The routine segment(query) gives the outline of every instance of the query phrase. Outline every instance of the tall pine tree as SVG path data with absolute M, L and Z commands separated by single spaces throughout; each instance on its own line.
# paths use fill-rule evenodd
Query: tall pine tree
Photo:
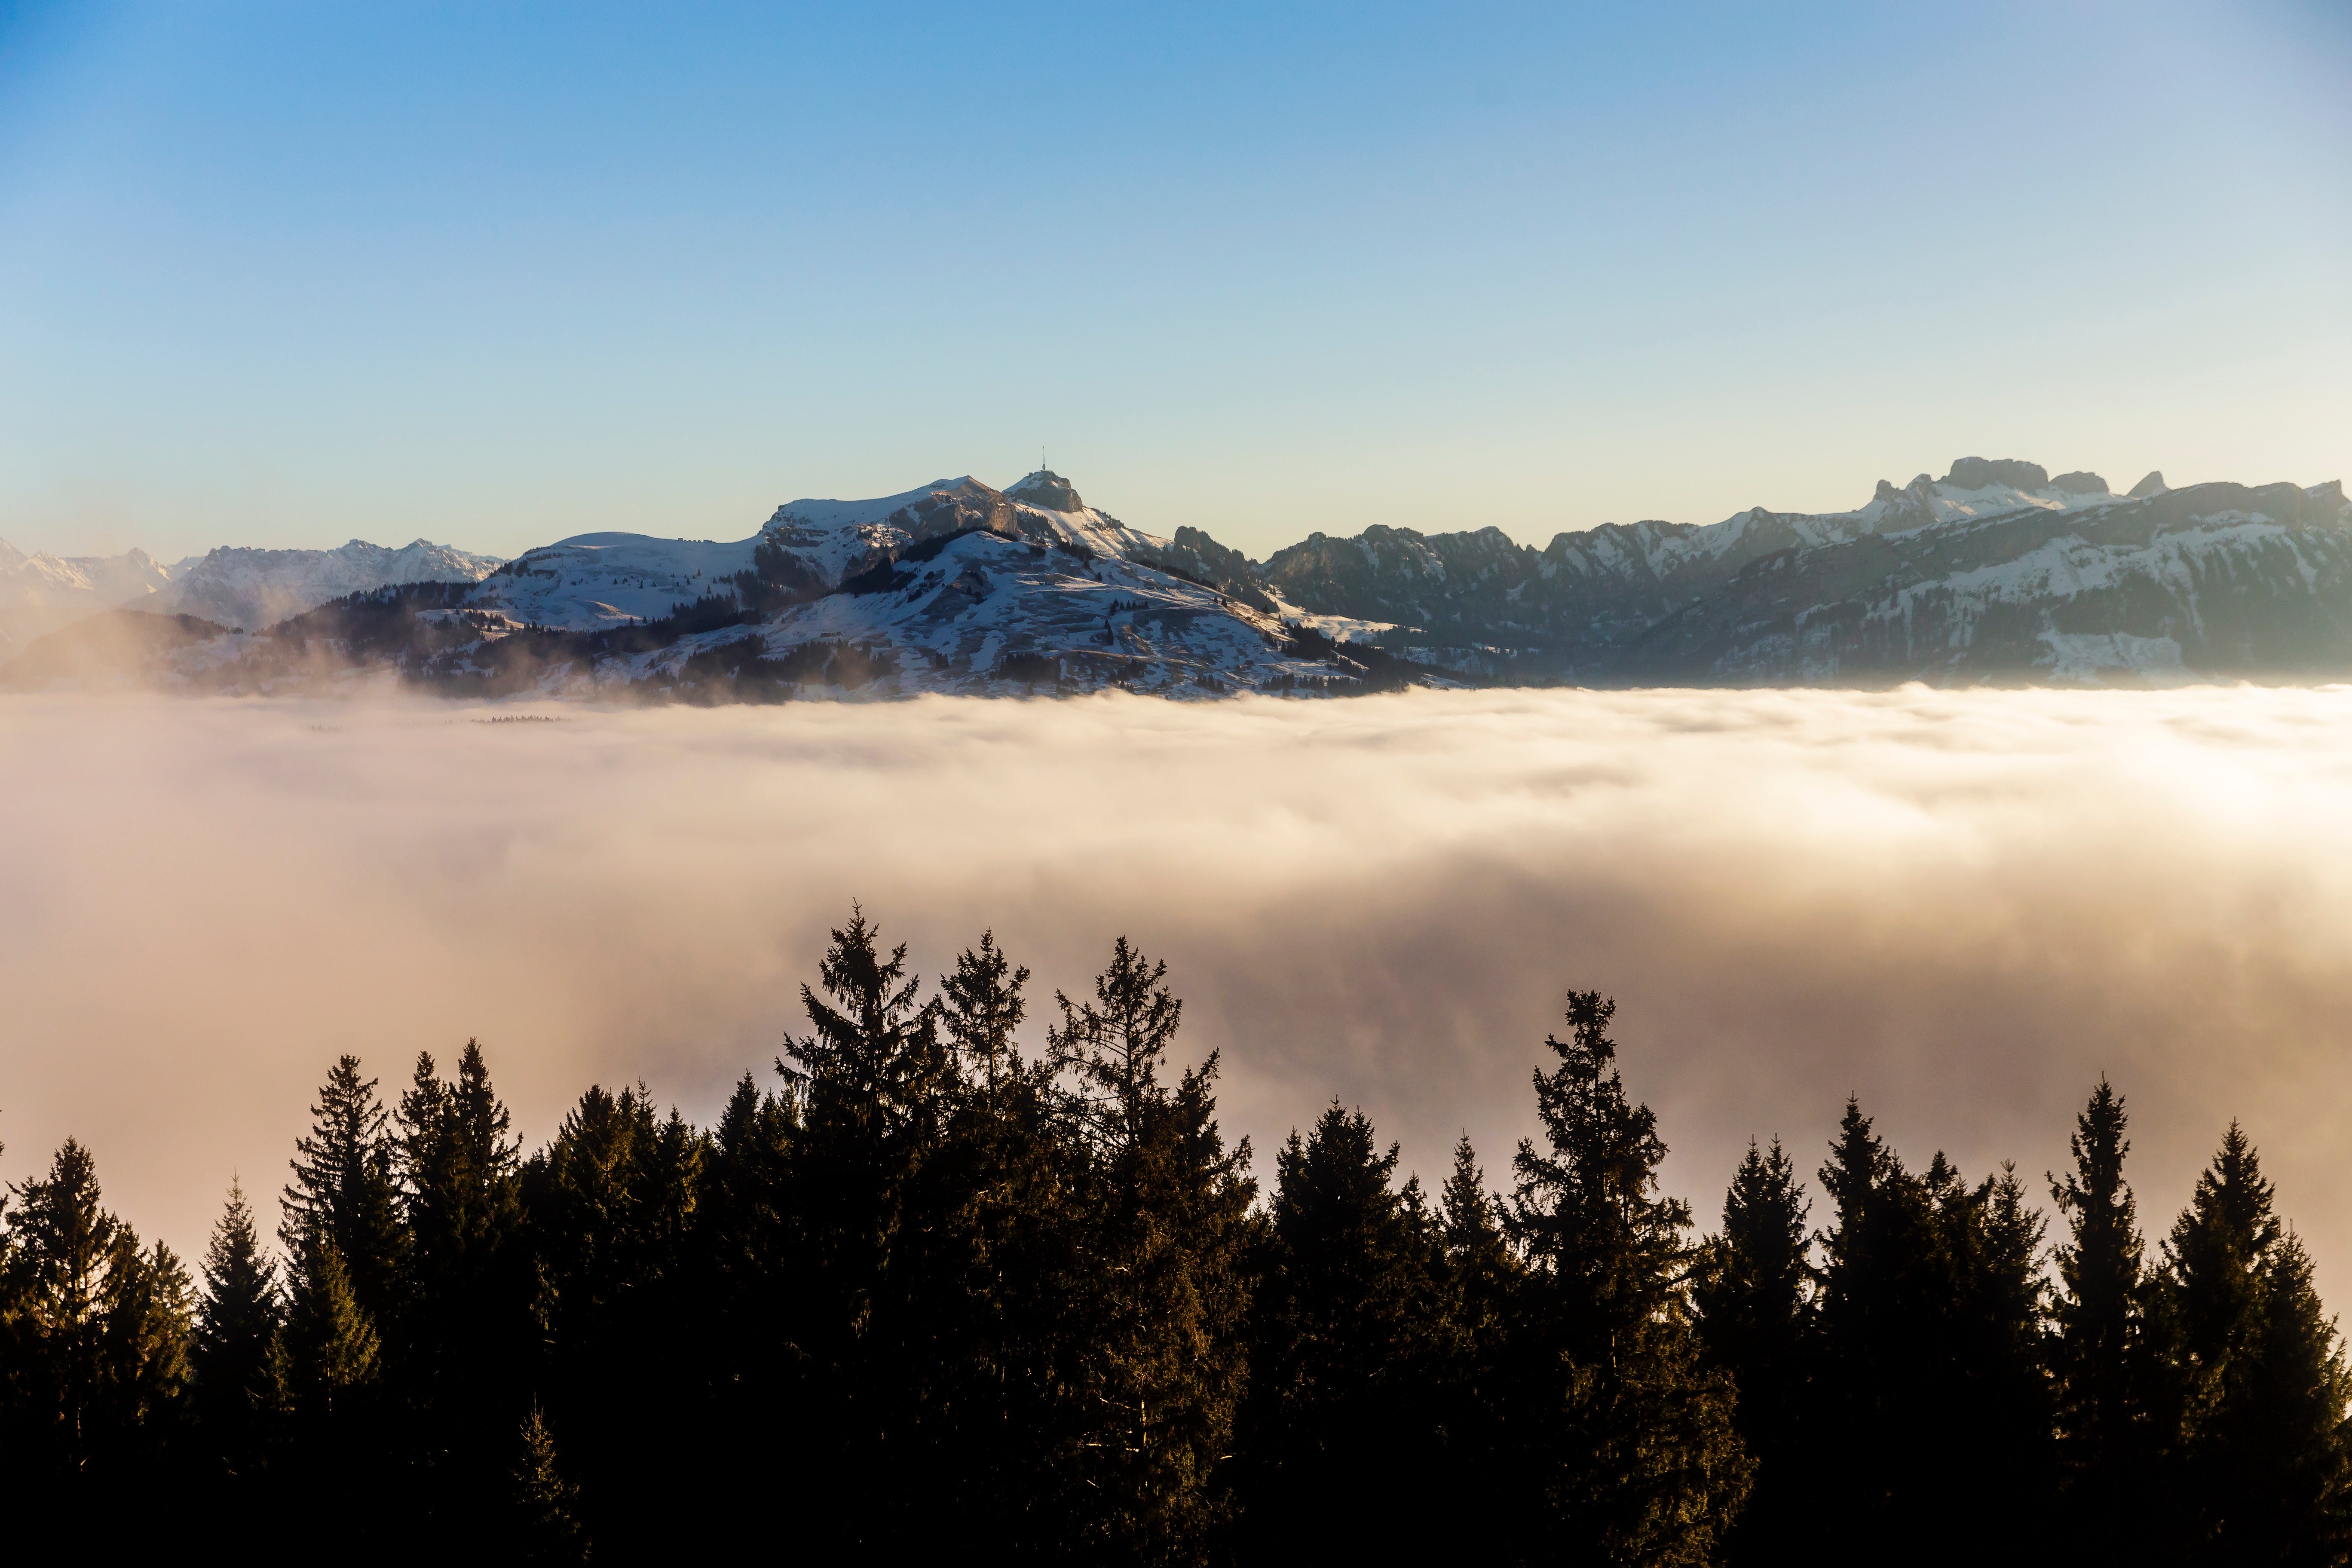
M 253 1215 L 240 1184 L 233 1182 L 225 1213 L 215 1228 L 200 1268 L 202 1286 L 192 1357 L 195 1394 L 211 1458 L 230 1475 L 246 1474 L 263 1460 L 262 1426 L 275 1398 L 269 1360 L 283 1312 L 275 1262 L 264 1252 Z
M 1688 1205 L 1658 1193 L 1657 1168 L 1666 1152 L 1650 1109 L 1627 1100 L 1608 1030 L 1615 1005 L 1594 991 L 1568 994 L 1569 1039 L 1546 1038 L 1558 1066 L 1534 1076 L 1545 1145 L 1521 1141 L 1507 1226 L 1532 1268 L 1514 1360 L 1523 1397 L 1519 1487 L 1538 1507 L 1521 1523 L 1519 1550 L 1528 1555 L 1606 1562 L 1705 1562 L 1717 1554 L 1749 1489 L 1751 1465 L 1732 1426 L 1734 1391 L 1728 1375 L 1702 1366 L 1685 1287 Z
M 2145 1550 L 2148 1542 L 2138 1533 L 2158 1511 L 2153 1485 L 2160 1447 L 2155 1364 L 2144 1303 L 2143 1251 L 2134 1194 L 2122 1172 L 2129 1148 L 2126 1101 L 2103 1077 L 2080 1114 L 2069 1143 L 2074 1168 L 2063 1179 L 2050 1178 L 2052 1196 L 2069 1226 L 2069 1238 L 2054 1251 L 2058 1287 L 2052 1297 L 2050 1353 L 2055 1426 L 2070 1535 L 2082 1543 Z
M 1736 1426 L 1758 1467 L 1755 1489 L 1737 1528 L 1734 1559 L 1769 1557 L 1775 1543 L 1798 1539 L 1809 1494 L 1800 1430 L 1813 1330 L 1807 1197 L 1778 1138 L 1764 1151 L 1752 1141 L 1726 1195 L 1722 1228 L 1702 1249 L 1693 1289 L 1699 1332 L 1709 1364 L 1729 1373 L 1738 1391 Z

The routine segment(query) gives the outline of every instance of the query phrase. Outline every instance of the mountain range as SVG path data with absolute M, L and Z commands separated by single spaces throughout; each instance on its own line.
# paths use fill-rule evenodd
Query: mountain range
M 161 616 L 102 616 L 37 639 L 0 669 L 0 684 L 17 689 L 131 681 L 229 690 L 280 690 L 379 678 L 466 692 L 633 692 L 696 700 L 1123 688 L 1186 697 L 1248 690 L 1317 693 L 1460 683 L 1705 684 L 2126 682 L 2352 674 L 2352 510 L 2340 483 L 2168 486 L 2155 473 L 2120 494 L 2097 474 L 1966 457 L 1843 512 L 1789 514 L 1755 507 L 1707 526 L 1646 521 L 1558 534 L 1539 551 L 1491 528 L 1444 533 L 1375 525 L 1346 538 L 1318 532 L 1258 562 L 1190 527 L 1151 535 L 1086 503 L 1066 477 L 1043 469 L 1000 491 L 967 475 L 875 500 L 787 502 L 751 537 L 726 543 L 608 531 L 573 536 L 504 563 L 420 542 L 396 552 L 354 542 L 335 552 L 221 551 L 164 569 L 140 554 L 77 563 L 0 550 L 0 613 L 16 589 L 46 615 L 113 597 Z

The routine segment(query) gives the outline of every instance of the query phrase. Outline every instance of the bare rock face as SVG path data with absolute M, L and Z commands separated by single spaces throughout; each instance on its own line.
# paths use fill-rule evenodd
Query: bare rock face
M 2094 495 L 2111 493 L 2105 480 L 2096 474 L 2087 471 L 2075 471 L 2055 477 L 2049 481 L 2049 488 L 2071 494 Z
M 1066 479 L 1048 469 L 1041 469 L 1025 477 L 1003 493 L 1013 500 L 1052 510 L 1074 513 L 1084 509 L 1086 504 Z
M 2152 470 L 2127 493 L 2134 499 L 2147 499 L 2166 493 L 2168 489 L 2160 471 Z
M 2017 459 L 1987 459 L 1976 457 L 1957 458 L 1942 484 L 1959 489 L 1979 489 L 1995 484 L 2007 485 L 2021 490 L 2037 490 L 2050 485 L 2049 476 L 2042 465 Z

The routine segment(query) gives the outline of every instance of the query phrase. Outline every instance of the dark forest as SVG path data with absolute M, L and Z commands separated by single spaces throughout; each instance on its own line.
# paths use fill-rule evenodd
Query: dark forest
M 2341 1563 L 2352 1553 L 2352 1380 L 2305 1252 L 2234 1122 L 2170 1226 L 2147 1237 L 2129 1182 L 2125 1096 L 2091 1085 L 2064 1162 L 2042 1178 L 1906 1163 L 1853 1101 L 1818 1163 L 1773 1142 L 1749 1146 L 1712 1226 L 1659 1187 L 1662 1132 L 1620 1081 L 1610 999 L 1573 990 L 1532 1087 L 1541 1131 L 1486 1172 L 1465 1136 L 1432 1193 L 1361 1114 L 1336 1102 L 1276 1152 L 1270 1191 L 1217 1122 L 1217 1058 L 1186 1063 L 1167 971 L 1120 939 L 1091 986 L 1033 1005 L 1029 974 L 984 934 L 931 991 L 860 912 L 838 931 L 772 1068 L 746 1073 L 712 1128 L 657 1111 L 643 1086 L 587 1089 L 543 1149 L 525 1154 L 477 1044 L 387 1091 L 350 1055 L 329 1067 L 277 1203 L 236 1190 L 194 1268 L 106 1209 L 93 1152 L 72 1140 L 6 1194 L 0 1220 L 0 1458 L 11 1542 L 109 1557 L 198 1542 L 252 1560 L 641 1562 L 719 1551 L 762 1561 L 1000 1557 L 1097 1563 L 1210 1564 L 1465 1555 L 1499 1563 L 2072 1561 L 2190 1564 Z

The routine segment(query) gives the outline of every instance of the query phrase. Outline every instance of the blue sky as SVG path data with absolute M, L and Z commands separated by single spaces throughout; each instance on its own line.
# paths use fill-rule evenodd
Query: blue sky
M 1522 539 L 1643 515 L 1709 521 L 1739 507 L 1839 508 L 1967 452 L 2186 480 L 2352 478 L 2352 24 L 2341 5 L 2143 4 L 1591 6 L 964 6 L 0 4 L 0 539 L 59 552 L 435 540 L 504 552 L 590 528 L 740 538 L 787 498 L 883 494 L 962 471 L 1006 484 L 1048 452 L 1092 500 L 1156 532 L 1192 523 L 1259 555 L 1313 530 L 1500 526 Z

